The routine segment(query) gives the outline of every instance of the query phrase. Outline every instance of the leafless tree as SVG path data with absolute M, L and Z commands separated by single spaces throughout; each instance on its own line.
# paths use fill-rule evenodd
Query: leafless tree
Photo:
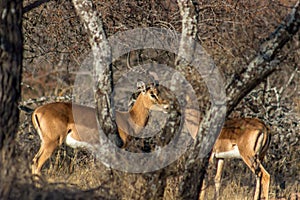
M 105 132 L 115 132 L 113 109 L 113 103 L 110 98 L 112 87 L 112 73 L 111 66 L 107 65 L 110 61 L 110 48 L 106 44 L 106 31 L 108 31 L 108 35 L 115 33 L 114 32 L 134 27 L 138 24 L 144 26 L 156 25 L 151 17 L 157 18 L 156 24 L 161 20 L 159 12 L 154 16 L 142 12 L 144 7 L 151 9 L 156 12 L 155 8 L 165 8 L 160 1 L 131 2 L 125 1 L 121 2 L 117 1 L 102 2 L 98 4 L 98 11 L 96 11 L 92 0 L 73 0 L 77 12 L 88 33 L 90 40 L 90 44 L 94 55 L 100 63 L 95 63 L 97 72 L 95 90 L 99 121 Z M 240 46 L 247 45 L 247 42 L 240 44 L 235 44 L 236 35 L 239 31 L 228 28 L 226 24 L 223 28 L 234 33 L 229 33 L 229 37 L 225 37 L 227 47 L 233 44 L 239 52 L 234 55 L 233 60 L 239 56 L 244 58 L 245 62 L 238 66 L 234 63 L 229 62 L 230 58 L 225 61 L 230 64 L 227 68 L 240 67 L 237 73 L 233 73 L 232 79 L 228 78 L 225 90 L 227 98 L 227 111 L 226 116 L 228 116 L 239 103 L 243 97 L 247 94 L 268 76 L 278 69 L 278 63 L 283 60 L 278 58 L 278 54 L 297 32 L 299 28 L 299 2 L 292 11 L 287 20 L 278 27 L 268 38 L 264 39 L 259 51 L 255 54 L 255 50 L 259 47 L 253 47 L 258 41 L 250 42 L 252 46 L 248 47 L 248 50 L 252 48 L 251 53 L 242 51 Z M 190 63 L 182 58 L 188 58 L 193 59 L 195 44 L 200 40 L 206 40 L 200 36 L 205 36 L 207 30 L 200 30 L 202 34 L 198 34 L 200 24 L 205 24 L 205 22 L 198 20 L 204 15 L 208 13 L 215 14 L 214 9 L 224 11 L 219 15 L 226 16 L 220 20 L 233 20 L 233 24 L 239 28 L 244 29 L 245 24 L 240 25 L 238 20 L 234 21 L 235 14 L 241 11 L 241 8 L 234 9 L 234 5 L 231 1 L 219 3 L 212 1 L 202 2 L 187 0 L 177 0 L 180 16 L 171 12 L 161 11 L 166 18 L 169 26 L 175 26 L 174 30 L 179 30 L 180 23 L 178 19 L 181 15 L 182 20 L 181 22 L 182 34 L 179 52 L 175 63 L 176 69 L 185 75 L 187 69 Z M 196 199 L 199 193 L 202 179 L 204 175 L 208 157 L 201 159 L 198 158 L 198 154 L 201 144 L 204 139 L 212 144 L 217 135 L 208 135 L 208 126 L 220 111 L 217 109 L 208 112 L 201 124 L 196 142 L 184 162 L 184 173 L 180 174 L 180 181 L 178 178 L 178 190 L 175 195 L 175 199 Z M 156 194 L 151 193 L 150 189 L 144 189 L 147 195 L 154 199 L 163 198 L 164 192 L 166 185 L 166 171 L 162 170 L 154 174 L 148 174 L 144 176 L 149 181 L 156 186 Z M 218 18 L 216 21 L 208 26 L 217 32 L 224 41 L 223 32 L 217 29 Z M 176 4 L 172 1 L 166 1 L 166 4 L 170 3 L 171 9 L 177 11 Z M 126 13 L 121 17 L 120 13 L 110 8 L 111 4 L 115 5 L 117 10 Z M 72 36 L 78 34 L 81 39 L 86 37 L 80 32 L 74 31 Z M 241 3 L 241 7 L 251 7 L 251 5 Z M 135 21 L 136 15 L 140 19 L 147 19 L 145 20 Z M 214 45 L 210 50 L 213 52 L 216 49 Z M 104 10 L 102 13 L 99 13 L 99 7 Z M 215 19 L 204 18 L 209 22 Z M 250 60 L 249 55 L 256 56 Z M 58 62 L 51 60 L 52 65 Z M 233 37 L 233 41 L 228 41 L 230 37 Z M 35 2 L 49 2 L 44 0 Z M 77 51 L 78 56 L 82 51 Z M 241 13 L 238 17 L 244 16 Z M 99 45 L 104 43 L 104 47 Z M 69 48 L 74 48 L 71 44 Z M 30 10 L 31 6 L 26 8 Z M 172 24 L 170 19 L 174 20 Z M 45 25 L 40 27 L 44 29 Z M 248 39 L 247 35 L 243 37 Z M 210 145 L 205 147 L 209 149 Z M 241 23 L 245 22 L 241 19 Z M 83 46 L 81 42 L 79 46 Z M 124 183 L 117 183 L 121 185 Z
M 254 57 L 252 61 L 248 65 L 244 67 L 238 78 L 233 79 L 226 88 L 227 102 L 227 117 L 243 98 L 254 88 L 269 75 L 276 70 L 277 65 L 276 58 L 277 54 L 291 39 L 299 30 L 300 26 L 300 15 L 299 0 L 292 10 L 286 21 L 279 25 L 277 29 L 273 32 L 270 35 L 261 46 L 259 54 Z M 199 194 L 199 189 L 202 183 L 203 171 L 203 167 L 207 162 L 207 157 L 200 159 L 197 157 L 201 149 L 202 135 L 207 129 L 208 125 L 219 113 L 218 109 L 210 112 L 201 123 L 196 143 L 194 144 L 192 152 L 187 160 L 191 162 L 186 162 L 185 171 L 183 176 L 182 185 L 179 190 L 178 199 L 197 199 Z M 193 12 L 196 8 L 191 1 L 185 0 L 187 1 L 179 1 L 179 5 L 183 19 L 183 33 L 187 33 L 190 35 L 182 34 L 182 38 L 196 35 L 194 32 L 198 30 L 193 27 L 193 20 L 198 18 Z M 185 47 L 185 52 L 194 52 L 186 47 L 194 48 L 188 42 L 188 45 L 181 45 Z M 217 136 L 212 136 L 207 141 L 214 140 L 209 144 L 213 144 Z M 182 42 L 189 41 L 183 38 Z
M 246 95 L 256 86 L 276 69 L 276 55 L 299 29 L 299 1 L 293 9 L 287 21 L 280 25 L 265 41 L 261 46 L 259 54 L 244 68 L 238 79 L 233 79 L 226 88 L 227 100 L 227 117 L 245 95 Z M 110 53 L 109 46 L 100 46 L 101 41 L 105 43 L 106 37 L 102 22 L 99 14 L 93 9 L 93 5 L 91 1 L 77 1 L 73 0 L 74 4 L 84 24 L 90 34 L 90 43 L 95 57 L 99 59 L 101 64 L 96 67 L 98 78 L 96 93 L 98 98 L 97 98 L 99 114 L 100 119 L 108 120 L 107 123 L 100 123 L 103 125 L 113 124 L 112 112 L 104 113 L 103 110 L 109 110 L 111 103 L 109 97 L 111 90 L 111 73 L 109 68 L 107 69 L 104 67 L 106 63 L 109 63 Z M 178 199 L 195 199 L 198 197 L 201 180 L 204 174 L 208 156 L 202 159 L 197 158 L 200 146 L 202 140 L 204 139 L 199 137 L 208 134 L 201 134 L 207 131 L 209 124 L 221 110 L 216 109 L 211 111 L 202 122 L 199 129 L 202 133 L 198 135 L 197 141 L 194 146 L 192 152 L 189 156 L 188 161 L 195 161 L 186 163 L 185 171 L 183 175 L 182 185 L 179 190 L 177 196 Z M 196 40 L 197 30 L 196 26 L 198 17 L 197 5 L 189 0 L 182 0 L 178 2 L 182 18 L 182 36 L 180 45 L 179 56 L 176 61 L 178 70 L 183 71 L 189 63 L 179 57 L 182 55 L 189 57 L 193 55 Z M 101 57 L 100 52 L 106 52 L 106 57 Z M 217 136 L 210 136 L 209 140 L 214 140 Z M 108 128 L 107 131 L 115 130 L 115 128 Z

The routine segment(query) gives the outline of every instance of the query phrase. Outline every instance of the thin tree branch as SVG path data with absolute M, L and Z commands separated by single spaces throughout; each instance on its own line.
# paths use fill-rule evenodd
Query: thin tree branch
M 289 16 L 287 22 L 280 25 L 266 40 L 262 45 L 260 53 L 255 57 L 242 73 L 235 77 L 226 89 L 226 93 L 228 98 L 228 106 L 227 115 L 229 115 L 242 98 L 243 98 L 256 86 L 276 69 L 278 63 L 275 58 L 277 54 L 299 29 L 299 2 L 298 2 Z M 217 137 L 209 135 L 203 139 L 198 136 L 192 148 L 192 150 L 188 157 L 188 160 L 185 166 L 185 171 L 183 175 L 181 186 L 178 194 L 176 198 L 179 199 L 197 199 L 199 194 L 199 187 L 204 174 L 203 171 L 207 164 L 207 158 L 200 158 L 196 156 L 200 148 L 201 142 L 207 144 L 212 144 Z M 222 110 L 220 110 L 216 107 L 215 109 L 211 109 L 202 122 L 200 128 L 198 135 L 206 135 L 208 129 L 208 125 L 214 122 L 214 121 Z M 178 5 L 184 7 L 179 9 L 189 12 L 194 7 L 190 5 L 188 0 L 184 1 L 178 1 Z M 187 13 L 182 13 L 183 23 L 183 30 L 186 25 L 184 18 L 189 19 Z M 188 37 L 184 29 L 181 42 L 188 41 L 183 37 Z M 220 127 L 216 126 L 214 130 L 220 130 Z M 178 68 L 179 71 L 185 66 Z M 185 49 L 184 50 L 188 52 L 192 52 Z
M 52 1 L 54 0 L 38 0 L 28 5 L 23 8 L 23 14 L 24 14 L 40 6 L 45 3 Z
M 230 84 L 226 87 L 226 92 L 228 99 L 228 108 L 227 117 L 243 98 L 253 89 L 259 84 L 267 77 L 275 71 L 278 65 L 276 58 L 279 51 L 283 48 L 286 43 L 290 41 L 293 36 L 299 31 L 300 23 L 300 16 L 299 1 L 298 1 L 287 18 L 286 22 L 279 25 L 277 29 L 272 33 L 270 35 L 261 46 L 259 54 L 252 60 L 242 73 L 235 77 Z

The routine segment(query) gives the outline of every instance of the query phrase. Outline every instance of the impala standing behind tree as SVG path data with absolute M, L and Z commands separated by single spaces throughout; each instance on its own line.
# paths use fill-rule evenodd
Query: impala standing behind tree
M 42 167 L 45 162 L 52 154 L 56 148 L 66 141 L 66 144 L 74 148 L 82 147 L 90 149 L 91 146 L 99 143 L 99 132 L 96 117 L 96 109 L 70 103 L 58 102 L 44 105 L 39 107 L 33 112 L 32 117 L 33 124 L 41 139 L 41 146 L 38 152 L 33 159 L 32 170 L 32 174 L 39 174 Z M 167 112 L 169 108 L 169 104 L 160 97 L 158 89 L 154 84 L 146 85 L 140 81 L 138 85 L 139 94 L 135 103 L 131 109 L 127 112 L 122 112 L 116 111 L 116 121 L 120 137 L 123 143 L 123 148 L 125 148 L 128 143 L 129 135 L 137 135 L 147 124 L 149 116 L 149 111 L 152 110 Z

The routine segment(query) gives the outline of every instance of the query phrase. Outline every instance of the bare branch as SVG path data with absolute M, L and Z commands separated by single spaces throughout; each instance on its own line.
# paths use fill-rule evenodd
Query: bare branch
M 45 3 L 52 1 L 53 0 L 38 0 L 28 5 L 23 8 L 23 14 L 24 14 L 40 6 Z
M 272 33 L 270 35 L 261 46 L 259 54 L 254 58 L 240 75 L 235 77 L 227 87 L 226 91 L 228 99 L 228 109 L 227 116 L 232 112 L 234 108 L 241 100 L 244 97 L 263 80 L 273 72 L 275 71 L 278 63 L 276 59 L 276 55 L 293 36 L 298 32 L 300 25 L 300 16 L 299 1 L 298 1 L 287 18 L 286 22 L 279 25 L 277 29 Z
M 294 8 L 286 24 L 281 24 L 277 30 L 269 36 L 263 44 L 261 48 L 260 54 L 256 56 L 243 72 L 237 77 L 235 77 L 226 89 L 226 92 L 228 96 L 228 108 L 229 106 L 227 116 L 245 95 L 249 93 L 253 88 L 276 69 L 277 64 L 275 57 L 278 52 L 292 37 L 299 29 L 299 1 Z M 207 165 L 208 159 L 204 158 L 200 159 L 197 154 L 197 150 L 201 144 L 200 141 L 204 144 L 210 144 L 216 137 L 212 136 L 202 139 L 198 136 L 195 143 L 192 148 L 192 152 L 190 152 L 183 176 L 182 184 L 179 193 L 176 198 L 181 199 L 194 199 L 198 198 L 199 187 L 205 171 L 204 170 Z M 179 55 L 183 55 L 186 52 L 191 55 L 193 47 L 192 43 L 189 43 L 194 30 L 191 22 L 193 18 L 191 11 L 193 8 L 192 4 L 188 0 L 184 1 L 178 1 L 181 13 L 183 19 L 182 24 L 183 29 L 180 47 Z M 202 122 L 199 128 L 199 135 L 206 135 L 208 125 L 214 122 L 221 111 L 220 108 L 215 108 L 210 110 Z M 187 62 L 180 62 L 181 67 L 176 67 L 180 70 L 183 70 Z M 221 128 L 217 126 L 215 127 L 210 127 L 216 129 L 216 132 Z

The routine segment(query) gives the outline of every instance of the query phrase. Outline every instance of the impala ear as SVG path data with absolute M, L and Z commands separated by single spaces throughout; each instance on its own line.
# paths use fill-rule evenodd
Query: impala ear
M 151 89 L 155 88 L 156 84 L 155 82 L 151 82 L 148 84 L 146 85 Z
M 146 92 L 146 86 L 144 82 L 140 80 L 137 82 L 137 90 L 144 93 Z

